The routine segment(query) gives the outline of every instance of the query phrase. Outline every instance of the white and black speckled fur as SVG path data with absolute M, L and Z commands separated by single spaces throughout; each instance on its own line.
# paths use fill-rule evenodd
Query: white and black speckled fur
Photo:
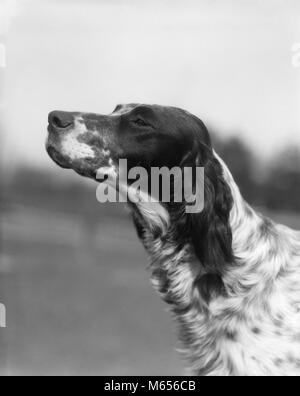
M 164 222 L 169 224 L 167 231 L 163 236 L 158 236 L 147 228 L 140 230 L 140 236 L 149 254 L 152 284 L 169 306 L 177 325 L 183 353 L 191 374 L 211 376 L 261 376 L 300 375 L 300 233 L 276 224 L 254 212 L 243 199 L 228 169 L 221 159 L 215 154 L 223 169 L 223 176 L 231 191 L 234 203 L 230 215 L 230 226 L 232 231 L 234 260 L 220 277 L 222 284 L 221 291 L 212 287 L 208 300 L 203 297 L 202 286 L 209 282 L 214 286 L 219 280 L 211 275 L 200 265 L 191 242 L 178 247 L 177 229 L 178 219 L 172 219 L 172 215 L 166 212 Z

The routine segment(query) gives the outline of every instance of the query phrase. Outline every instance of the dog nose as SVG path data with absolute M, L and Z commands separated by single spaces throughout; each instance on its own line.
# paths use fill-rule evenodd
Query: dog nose
M 74 123 L 74 118 L 72 114 L 67 112 L 55 111 L 54 111 L 49 114 L 49 124 L 58 129 L 65 129 L 73 125 Z

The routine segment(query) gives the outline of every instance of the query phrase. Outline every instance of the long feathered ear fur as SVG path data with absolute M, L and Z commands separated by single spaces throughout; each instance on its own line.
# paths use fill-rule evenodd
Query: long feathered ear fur
M 201 213 L 191 214 L 189 219 L 192 241 L 196 255 L 203 266 L 208 273 L 214 275 L 222 275 L 227 265 L 233 263 L 234 257 L 232 247 L 232 233 L 229 222 L 230 214 L 233 204 L 233 199 L 230 188 L 224 180 L 221 165 L 214 155 L 211 149 L 206 146 L 202 146 L 196 156 L 194 164 L 196 166 L 205 168 L 205 200 L 204 209 Z

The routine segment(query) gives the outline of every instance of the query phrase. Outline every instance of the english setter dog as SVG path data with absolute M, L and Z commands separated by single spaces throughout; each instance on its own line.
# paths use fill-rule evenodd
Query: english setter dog
M 158 203 L 154 205 L 139 202 L 129 204 L 138 235 L 150 256 L 151 279 L 155 288 L 167 304 L 178 326 L 182 349 L 190 374 L 204 376 L 300 376 L 300 233 L 275 223 L 254 211 L 244 200 L 228 168 L 212 147 L 210 136 L 203 122 L 193 115 L 180 109 L 168 107 L 131 104 L 118 106 L 109 116 L 83 113 L 52 112 L 49 116 L 47 150 L 52 159 L 61 167 L 73 169 L 80 175 L 96 179 L 97 171 L 102 168 L 117 170 L 118 159 L 127 159 L 129 167 L 142 166 L 148 170 L 152 167 L 199 166 L 205 168 L 205 207 L 201 213 L 185 213 L 185 203 Z

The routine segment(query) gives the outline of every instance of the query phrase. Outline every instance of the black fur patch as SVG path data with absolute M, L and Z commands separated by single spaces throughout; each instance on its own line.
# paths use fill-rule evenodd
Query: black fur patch
M 235 260 L 232 248 L 232 232 L 230 226 L 230 213 L 233 206 L 233 199 L 230 188 L 225 181 L 222 174 L 222 168 L 218 161 L 214 158 L 210 158 L 205 165 L 205 207 L 202 213 L 190 215 L 191 237 L 195 252 L 202 265 L 212 273 L 223 274 L 228 264 L 232 264 Z
M 207 305 L 214 298 L 216 298 L 220 296 L 224 296 L 226 293 L 225 289 L 224 284 L 221 277 L 219 275 L 215 274 L 207 274 L 202 276 L 201 276 L 196 279 L 194 285 L 198 290 L 201 298 Z

